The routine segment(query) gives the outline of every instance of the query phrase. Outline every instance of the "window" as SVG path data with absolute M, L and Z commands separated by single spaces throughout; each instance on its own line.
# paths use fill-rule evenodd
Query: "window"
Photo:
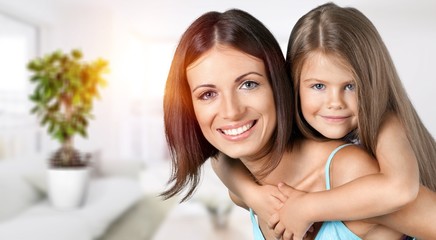
M 36 27 L 30 24 L 13 18 L 7 15 L 0 13 L 0 86 L 0 115 L 8 114 L 28 114 L 31 103 L 27 100 L 32 87 L 28 79 L 29 74 L 26 68 L 27 62 L 32 58 L 36 56 L 37 50 L 37 38 L 38 32 Z
M 29 73 L 27 70 L 27 62 L 36 56 L 38 43 L 37 39 L 38 35 L 38 31 L 37 27 L 4 14 L 0 13 L 0 115 L 0 159 L 10 159 L 21 158 L 39 151 L 38 138 L 38 130 L 35 118 L 29 114 L 31 106 L 28 96 L 32 90 L 32 86 L 29 80 Z

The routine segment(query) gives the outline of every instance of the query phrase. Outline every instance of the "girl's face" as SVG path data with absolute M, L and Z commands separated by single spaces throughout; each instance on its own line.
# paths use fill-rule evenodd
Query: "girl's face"
M 268 81 L 263 61 L 252 56 L 232 48 L 221 46 L 215 46 L 187 68 L 187 78 L 191 91 L 194 110 L 200 127 L 207 140 L 220 151 L 234 158 L 249 159 L 259 157 L 260 152 L 269 142 L 276 126 L 276 113 L 272 90 Z
M 306 61 L 303 66 L 300 79 L 300 97 L 302 113 L 306 121 L 316 130 L 325 137 L 332 139 L 340 139 L 357 127 L 358 119 L 358 115 L 357 96 L 355 88 L 355 82 L 352 74 L 339 58 L 328 55 L 318 53 L 310 56 Z

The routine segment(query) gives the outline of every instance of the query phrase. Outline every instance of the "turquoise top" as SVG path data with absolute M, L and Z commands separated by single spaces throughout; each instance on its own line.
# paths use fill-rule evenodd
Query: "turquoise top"
M 346 226 L 343 222 L 339 221 L 325 221 L 322 225 L 315 239 L 316 240 L 331 240 L 335 239 L 360 240 L 362 239 L 356 235 L 350 230 Z M 330 168 L 331 162 L 335 154 L 341 149 L 352 144 L 345 144 L 338 147 L 332 152 L 328 158 L 325 168 L 326 190 L 331 190 L 330 179 Z
M 360 240 L 362 239 L 355 234 L 349 229 L 347 227 L 342 221 L 325 221 L 322 225 L 315 239 L 316 240 Z M 326 190 L 331 190 L 330 179 L 330 168 L 331 162 L 335 154 L 342 148 L 353 144 L 345 144 L 338 147 L 329 155 L 325 168 Z M 253 211 L 250 208 L 250 214 L 253 228 L 254 240 L 265 240 L 265 239 L 261 231 Z M 405 240 L 406 239 L 415 240 L 415 238 L 406 236 Z
M 327 221 L 329 222 L 324 222 L 319 231 L 315 239 L 316 240 L 336 240 L 340 239 L 353 240 L 362 240 L 347 228 L 343 222 L 339 221 Z M 326 185 L 326 189 L 329 190 L 330 188 L 330 170 L 329 172 L 331 162 L 334 156 L 338 151 L 344 147 L 353 144 L 344 144 L 335 149 L 330 155 L 328 159 L 325 167 Z M 252 221 L 254 238 L 256 240 L 265 240 L 263 235 L 257 222 L 252 209 L 250 209 L 251 221 Z
M 255 216 L 254 213 L 250 207 L 250 215 L 253 228 L 253 232 L 254 240 L 265 240 L 265 239 L 262 233 L 258 224 Z

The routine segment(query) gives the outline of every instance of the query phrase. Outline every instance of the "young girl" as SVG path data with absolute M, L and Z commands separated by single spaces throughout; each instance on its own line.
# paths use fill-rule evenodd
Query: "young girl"
M 296 132 L 295 138 L 355 140 L 377 158 L 380 168 L 379 173 L 366 176 L 328 191 L 304 194 L 289 188 L 281 187 L 289 199 L 282 205 L 283 194 L 268 186 L 258 186 L 249 182 L 241 167 L 230 166 L 225 160 L 216 162 L 214 168 L 225 184 L 249 206 L 254 209 L 261 219 L 269 220 L 276 233 L 277 237 L 284 233 L 284 239 L 301 239 L 309 227 L 314 222 L 333 220 L 352 220 L 373 217 L 396 211 L 415 200 L 419 187 L 419 181 L 434 192 L 436 184 L 436 145 L 433 138 L 422 124 L 402 86 L 386 47 L 371 22 L 358 10 L 351 8 L 342 8 L 330 3 L 314 9 L 300 19 L 292 31 L 289 42 L 287 56 L 287 68 L 293 77 L 295 93 L 295 123 L 300 131 Z M 351 72 L 352 76 L 340 82 L 338 75 L 332 75 L 331 67 L 340 67 L 341 72 Z M 422 187 L 420 191 L 430 196 L 435 195 Z M 281 206 L 280 215 L 273 215 Z M 423 225 L 419 228 L 424 232 L 427 226 Z M 319 130 L 327 126 L 327 130 Z
M 190 185 L 183 201 L 192 194 L 198 184 L 201 165 L 210 157 L 217 157 L 219 152 L 240 160 L 260 182 L 276 184 L 280 181 L 310 192 L 323 190 L 325 185 L 324 168 L 329 155 L 334 159 L 331 172 L 333 187 L 341 185 L 359 177 L 377 172 L 378 168 L 370 156 L 357 146 L 348 146 L 341 150 L 343 141 L 327 141 L 321 142 L 309 139 L 302 139 L 294 143 L 291 138 L 291 128 L 288 126 L 291 114 L 289 104 L 292 100 L 293 93 L 284 68 L 284 60 L 279 46 L 270 32 L 256 19 L 244 12 L 236 10 L 229 10 L 224 13 L 210 12 L 197 19 L 183 35 L 176 50 L 167 81 L 164 103 L 165 128 L 172 158 L 173 169 L 170 181 L 174 184 L 162 196 L 171 197 L 181 192 L 186 186 Z M 357 222 L 350 222 L 348 226 L 360 235 L 382 238 L 387 235 L 399 238 L 401 234 L 390 229 L 381 227 L 373 223 Z M 392 222 L 393 228 L 413 231 L 424 220 L 414 222 L 402 221 L 403 225 Z M 276 168 L 263 179 L 261 173 L 265 163 L 271 163 Z M 415 208 L 408 212 L 398 213 L 398 217 L 405 219 L 419 209 Z M 333 227 L 337 224 L 354 236 L 342 223 L 333 223 Z M 260 225 L 266 231 L 266 222 L 260 219 Z M 319 236 L 326 236 L 325 228 L 321 228 Z M 268 238 L 272 237 L 271 232 L 264 232 Z M 352 154 L 353 160 L 346 160 Z M 424 206 L 429 203 L 424 202 L 419 205 Z M 336 156 L 330 153 L 339 151 Z

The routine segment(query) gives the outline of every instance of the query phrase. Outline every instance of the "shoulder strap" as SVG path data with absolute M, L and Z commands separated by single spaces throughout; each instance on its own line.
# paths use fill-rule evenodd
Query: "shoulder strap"
M 263 235 L 261 229 L 260 231 L 260 226 L 258 225 L 258 221 L 257 221 L 254 213 L 252 209 L 250 208 L 249 210 L 252 224 L 254 239 L 255 240 L 265 240 L 264 236 Z
M 333 150 L 331 154 L 329 156 L 327 162 L 325 166 L 325 170 L 326 186 L 326 190 L 330 190 L 331 189 L 330 180 L 330 168 L 332 160 L 336 153 L 343 148 L 350 145 L 354 145 L 352 143 L 348 143 L 340 146 Z

